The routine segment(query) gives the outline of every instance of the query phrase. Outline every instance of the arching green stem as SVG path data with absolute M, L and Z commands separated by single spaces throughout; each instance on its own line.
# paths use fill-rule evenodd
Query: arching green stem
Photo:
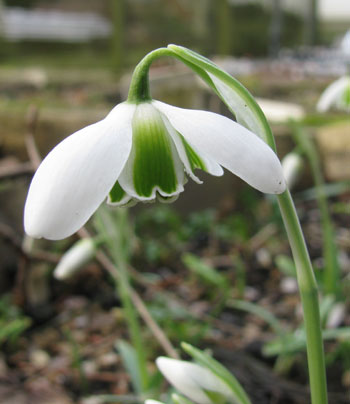
M 153 61 L 163 56 L 174 56 L 173 52 L 166 48 L 159 48 L 147 54 L 139 63 L 134 70 L 131 81 L 127 100 L 128 102 L 137 103 L 145 102 L 151 100 L 149 84 L 149 69 Z

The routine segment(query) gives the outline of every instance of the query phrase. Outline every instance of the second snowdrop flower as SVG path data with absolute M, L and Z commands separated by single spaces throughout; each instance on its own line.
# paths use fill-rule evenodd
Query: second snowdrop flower
M 180 392 L 197 404 L 213 404 L 225 401 L 233 403 L 237 402 L 231 390 L 225 382 L 208 369 L 197 364 L 185 361 L 173 359 L 165 357 L 159 357 L 156 361 L 158 368 L 168 381 Z

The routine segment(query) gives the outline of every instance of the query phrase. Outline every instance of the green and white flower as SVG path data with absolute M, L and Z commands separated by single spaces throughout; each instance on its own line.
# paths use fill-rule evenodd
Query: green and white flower
M 318 102 L 316 107 L 319 112 L 324 112 L 334 107 L 340 110 L 346 111 L 350 112 L 350 76 L 343 76 L 332 83 L 325 89 L 320 98 Z
M 286 189 L 280 162 L 273 150 L 253 131 L 228 118 L 211 112 L 178 108 L 150 98 L 148 86 L 148 61 L 146 56 L 136 69 L 132 80 L 128 101 L 117 105 L 103 120 L 78 131 L 64 140 L 51 151 L 39 167 L 31 183 L 25 207 L 24 223 L 27 234 L 54 240 L 64 238 L 72 234 L 85 224 L 101 203 L 108 197 L 108 203 L 117 206 L 130 205 L 139 201 L 151 202 L 157 199 L 166 202 L 174 201 L 183 190 L 188 176 L 198 183 L 202 182 L 193 171 L 200 169 L 214 176 L 222 176 L 224 167 L 260 191 L 267 193 L 281 193 Z
M 194 402 L 200 404 L 211 404 L 227 402 L 237 403 L 236 399 L 228 385 L 220 378 L 208 369 L 195 363 L 164 357 L 159 357 L 156 361 L 157 366 L 166 379 L 180 392 Z

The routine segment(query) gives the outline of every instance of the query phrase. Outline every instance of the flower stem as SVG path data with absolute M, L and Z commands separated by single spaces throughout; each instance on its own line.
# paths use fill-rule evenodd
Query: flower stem
M 111 215 L 107 215 L 107 211 L 100 209 L 99 213 L 96 217 L 96 224 L 107 245 L 108 249 L 116 269 L 117 273 L 111 272 L 125 315 L 125 319 L 127 323 L 131 341 L 137 355 L 138 371 L 138 375 L 142 391 L 147 391 L 149 384 L 149 378 L 147 370 L 147 366 L 145 351 L 145 346 L 142 337 L 141 329 L 138 317 L 134 305 L 132 301 L 130 284 L 128 270 L 128 264 L 130 248 L 130 231 L 128 223 L 128 215 L 127 209 L 119 209 L 115 212 L 114 221 Z
M 313 270 L 299 221 L 289 190 L 287 190 L 278 196 L 279 205 L 286 229 L 296 266 L 297 277 L 300 293 L 303 310 L 306 335 L 307 352 L 310 382 L 311 398 L 313 404 L 327 404 L 327 388 L 325 366 L 323 345 L 320 316 L 317 285 Z
M 324 269 L 323 272 L 323 289 L 325 293 L 339 297 L 341 293 L 340 282 L 340 269 L 337 257 L 337 247 L 335 241 L 335 234 L 328 206 L 327 197 L 325 190 L 324 181 L 322 174 L 321 162 L 317 150 L 308 133 L 306 133 L 298 123 L 292 122 L 291 128 L 292 128 L 294 137 L 301 150 L 306 156 L 309 162 L 315 185 L 317 201 L 321 215 L 321 220 L 323 243 Z
M 128 256 L 128 247 L 125 240 L 128 236 L 128 230 L 127 209 L 118 209 L 118 222 L 119 228 L 117 240 L 118 241 L 115 245 L 115 249 L 112 249 L 113 253 L 113 257 L 118 270 L 119 277 L 115 281 L 123 307 L 125 311 L 125 315 L 129 330 L 133 346 L 137 354 L 138 364 L 140 375 L 141 386 L 143 391 L 146 391 L 148 386 L 148 374 L 146 364 L 146 359 L 143 340 L 142 339 L 141 329 L 134 306 L 132 302 L 128 270 L 127 268 Z
M 166 48 L 159 48 L 147 54 L 139 63 L 134 70 L 131 81 L 127 100 L 128 102 L 137 103 L 146 102 L 151 100 L 149 81 L 149 70 L 150 66 L 154 60 L 160 57 L 165 56 L 174 56 L 172 51 Z

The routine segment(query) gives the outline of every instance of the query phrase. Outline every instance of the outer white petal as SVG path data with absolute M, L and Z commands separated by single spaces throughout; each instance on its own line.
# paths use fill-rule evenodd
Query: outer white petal
M 318 102 L 316 107 L 319 112 L 324 112 L 328 110 L 332 105 L 336 104 L 341 97 L 348 86 L 350 86 L 350 78 L 346 76 L 343 76 L 329 85 L 324 91 L 321 96 Z
M 194 363 L 163 357 L 159 357 L 156 361 L 158 368 L 171 384 L 183 394 L 196 403 L 201 404 L 212 404 L 212 402 L 205 393 L 204 390 L 220 393 L 225 397 L 231 397 L 232 393 L 229 387 L 219 378 L 207 369 Z
M 173 128 L 165 114 L 162 114 L 162 118 L 165 125 L 169 133 L 175 144 L 178 153 L 180 158 L 184 165 L 186 171 L 191 178 L 196 182 L 200 184 L 203 182 L 193 173 L 184 146 L 181 140 L 178 132 Z M 200 157 L 204 164 L 208 173 L 215 176 L 220 176 L 224 173 L 220 165 L 211 159 L 201 153 L 201 154 L 195 149 L 196 154 L 200 155 Z M 159 101 L 153 101 L 153 105 L 157 108 Z
M 131 120 L 136 106 L 124 103 L 117 106 L 108 117 L 103 120 L 78 131 L 64 140 L 53 149 L 42 162 L 35 175 L 30 186 L 25 207 L 24 224 L 26 233 L 37 238 L 44 237 L 48 239 L 56 240 L 68 237 L 80 228 L 90 217 L 105 198 L 117 179 L 130 153 L 132 136 L 131 129 Z
M 174 128 L 181 133 L 191 146 L 198 150 L 199 154 L 203 153 L 208 156 L 255 188 L 266 193 L 280 193 L 284 191 L 286 187 L 280 162 L 277 156 L 267 144 L 256 135 L 237 123 L 223 116 L 213 113 L 204 111 L 181 109 L 157 101 L 157 108 L 165 114 Z

